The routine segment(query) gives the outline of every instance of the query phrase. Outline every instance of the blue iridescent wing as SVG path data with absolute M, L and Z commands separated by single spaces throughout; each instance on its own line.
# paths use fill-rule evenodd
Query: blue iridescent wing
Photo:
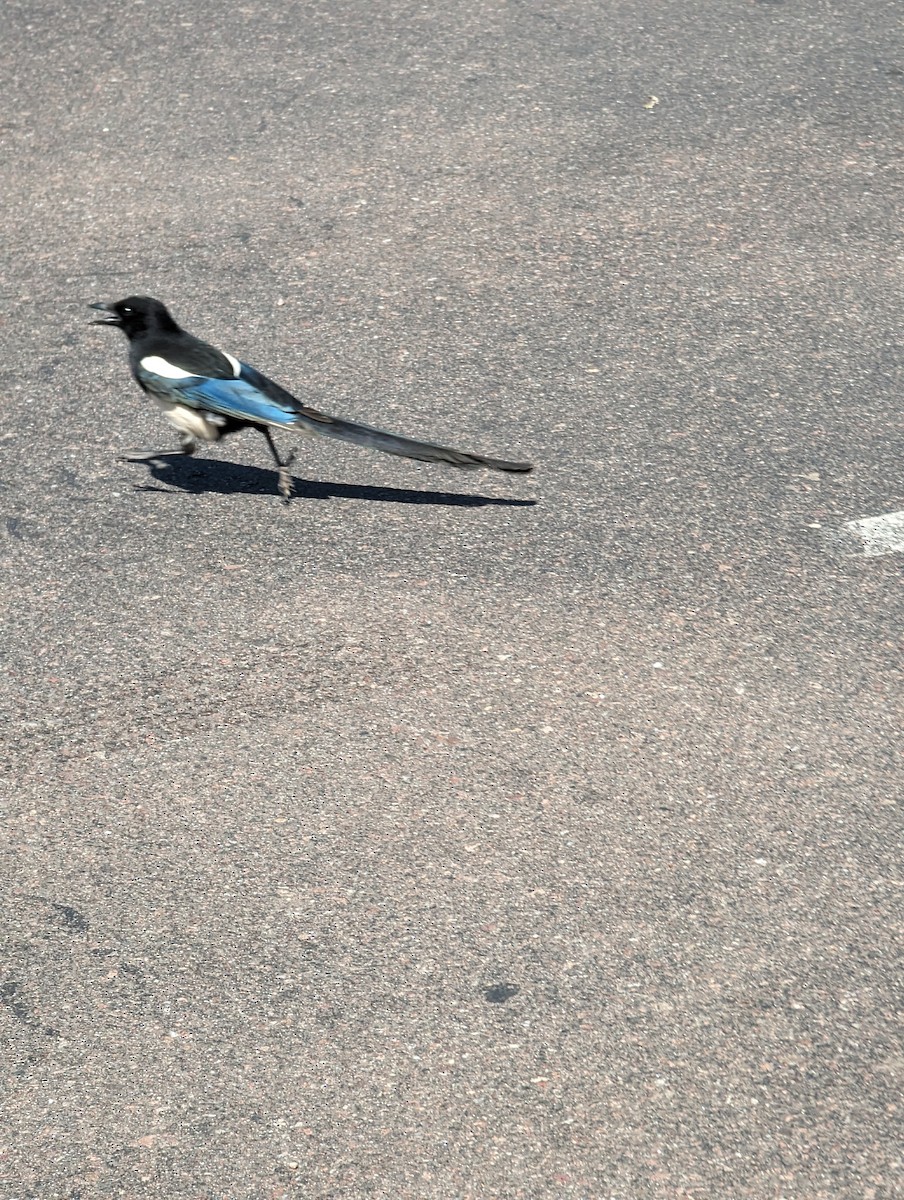
M 168 364 L 173 372 L 164 374 L 151 369 L 146 364 L 159 362 L 162 370 L 164 365 L 160 359 L 146 359 L 139 365 L 137 373 L 140 383 L 151 393 L 196 409 L 205 410 L 241 421 L 280 426 L 290 426 L 295 422 L 301 407 L 294 397 L 247 364 L 241 363 L 239 377 L 217 378 L 188 374 L 181 369 Z M 173 377 L 177 372 L 182 377 Z

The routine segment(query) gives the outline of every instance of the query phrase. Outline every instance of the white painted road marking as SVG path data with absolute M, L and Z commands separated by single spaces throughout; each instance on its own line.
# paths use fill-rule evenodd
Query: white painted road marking
M 829 548 L 832 552 L 843 555 L 855 555 L 863 557 L 873 557 L 896 553 L 904 553 L 904 510 L 882 515 L 847 522 L 827 537 Z

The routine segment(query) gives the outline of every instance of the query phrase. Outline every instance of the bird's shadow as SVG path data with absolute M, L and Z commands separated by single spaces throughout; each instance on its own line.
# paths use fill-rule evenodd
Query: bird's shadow
M 197 459 L 183 455 L 162 453 L 144 460 L 130 460 L 132 465 L 147 467 L 151 476 L 161 487 L 151 483 L 136 485 L 136 490 L 160 492 L 176 489 L 193 494 L 214 493 L 227 495 L 240 494 L 257 494 L 278 495 L 278 477 L 275 471 L 247 465 L 238 465 L 214 459 Z M 347 499 L 410 504 L 427 504 L 460 507 L 504 506 L 515 507 L 535 506 L 536 501 L 531 499 L 505 498 L 429 490 L 419 490 L 307 480 L 293 476 L 293 497 L 303 500 Z

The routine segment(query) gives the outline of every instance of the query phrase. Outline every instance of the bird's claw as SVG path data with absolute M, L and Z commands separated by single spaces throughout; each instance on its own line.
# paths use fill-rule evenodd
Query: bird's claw
M 289 469 L 295 460 L 296 455 L 296 451 L 292 450 L 283 462 L 279 464 L 278 481 L 279 492 L 285 504 L 289 504 L 291 499 L 293 487 L 293 481 Z

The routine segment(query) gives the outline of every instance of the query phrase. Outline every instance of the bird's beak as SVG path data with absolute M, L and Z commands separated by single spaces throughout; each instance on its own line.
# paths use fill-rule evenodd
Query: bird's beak
M 109 325 L 119 327 L 121 324 L 120 318 L 116 313 L 112 304 L 104 302 L 96 302 L 89 305 L 90 308 L 101 311 L 109 315 L 91 322 L 95 325 Z

